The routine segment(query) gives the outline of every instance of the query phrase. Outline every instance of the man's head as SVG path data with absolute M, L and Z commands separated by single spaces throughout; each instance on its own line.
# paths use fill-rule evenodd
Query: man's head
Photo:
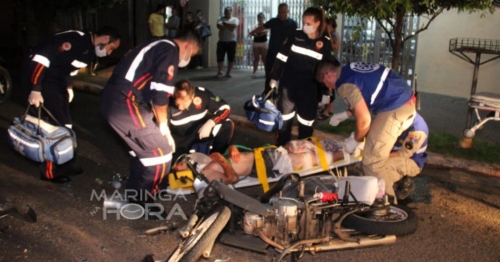
M 288 17 L 289 12 L 288 5 L 285 3 L 280 3 L 278 7 L 278 18 L 283 21 L 287 19 Z
M 326 30 L 330 33 L 332 33 L 336 31 L 337 25 L 336 20 L 336 16 L 329 18 L 326 20 L 326 26 L 327 26 Z
M 201 40 L 199 32 L 196 30 L 190 30 L 175 38 L 174 40 L 179 47 L 179 67 L 185 67 L 189 64 L 190 58 L 198 54 L 201 48 Z
M 200 20 L 204 19 L 203 18 L 203 14 L 201 10 L 196 10 L 195 14 L 197 19 Z
M 340 68 L 340 64 L 338 60 L 334 59 L 336 60 L 324 60 L 319 62 L 316 67 L 315 72 L 315 78 L 321 83 L 325 83 L 326 87 L 332 90 L 335 89 L 335 84 L 337 80 L 339 68 Z
M 230 18 L 232 17 L 232 11 L 233 11 L 231 7 L 226 7 L 224 10 L 224 16 L 229 19 Z
M 120 46 L 120 42 L 121 36 L 117 30 L 111 27 L 105 26 L 96 31 L 93 37 L 93 43 L 95 47 L 95 52 L 97 57 L 103 57 L 109 55 Z
M 193 13 L 191 12 L 187 12 L 186 15 L 186 21 L 188 22 L 192 22 L 193 20 Z
M 172 16 L 175 16 L 173 17 L 177 16 L 177 9 L 173 8 L 175 9 L 172 9 Z
M 165 5 L 159 4 L 158 3 L 155 13 L 162 15 L 165 13 Z
M 174 97 L 175 104 L 179 110 L 184 110 L 188 109 L 192 102 L 194 98 L 194 93 L 195 89 L 194 85 L 187 80 L 180 80 L 175 84 L 175 88 L 173 97 Z

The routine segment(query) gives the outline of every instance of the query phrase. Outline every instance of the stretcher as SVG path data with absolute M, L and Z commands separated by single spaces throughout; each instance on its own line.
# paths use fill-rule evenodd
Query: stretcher
M 363 154 L 362 149 L 364 145 L 364 142 L 358 146 L 354 153 L 349 154 L 342 150 L 345 159 L 334 161 L 327 166 L 324 153 L 320 141 L 313 138 L 312 140 L 316 145 L 316 155 L 318 158 L 320 164 L 311 168 L 303 170 L 294 170 L 294 173 L 298 174 L 300 177 L 304 177 L 322 173 L 327 171 L 336 169 L 360 162 Z M 265 193 L 269 188 L 269 183 L 277 182 L 284 174 L 280 174 L 274 177 L 268 177 L 265 172 L 264 161 L 259 160 L 259 156 L 262 157 L 261 151 L 265 149 L 265 147 L 262 147 L 254 149 L 256 162 L 256 177 L 252 175 L 240 177 L 239 181 L 232 186 L 235 188 L 241 188 L 261 185 Z M 188 187 L 182 187 L 177 183 L 173 188 L 169 186 L 166 191 L 171 194 L 190 194 L 195 192 L 191 185 L 190 179 L 185 180 Z M 170 186 L 173 181 L 169 178 Z
M 496 121 L 500 121 L 500 94 L 485 92 L 479 92 L 471 96 L 469 103 L 469 107 L 474 110 L 477 120 L 477 122 L 470 128 L 464 129 L 464 136 L 467 138 L 473 138 L 477 130 L 482 128 L 487 122 L 492 120 Z M 488 115 L 483 118 L 480 115 L 479 111 L 487 111 Z

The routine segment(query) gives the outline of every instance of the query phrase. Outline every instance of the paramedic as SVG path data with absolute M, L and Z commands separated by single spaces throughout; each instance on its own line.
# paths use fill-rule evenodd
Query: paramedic
M 277 106 L 283 116 L 283 127 L 278 131 L 277 140 L 277 145 L 285 145 L 291 138 L 291 132 L 294 116 L 297 115 L 299 126 L 299 139 L 310 137 L 313 133 L 313 125 L 317 112 L 317 101 L 318 83 L 312 75 L 317 63 L 323 59 L 334 59 L 330 41 L 324 34 L 326 26 L 323 9 L 312 7 L 305 10 L 303 14 L 303 30 L 296 30 L 294 34 L 289 36 L 280 51 L 278 52 L 271 76 L 270 87 L 275 88 L 279 79 L 278 98 Z
M 330 89 L 335 90 L 349 110 L 333 115 L 329 123 L 334 126 L 340 121 L 354 115 L 356 121 L 356 130 L 345 141 L 345 150 L 351 154 L 366 136 L 362 164 L 364 174 L 381 178 L 391 171 L 387 164 L 392 149 L 398 138 L 412 123 L 416 115 L 415 106 L 415 97 L 411 88 L 402 77 L 392 70 L 381 65 L 362 62 L 352 63 L 341 68 L 338 61 L 321 61 L 316 69 L 316 77 L 318 81 L 322 82 Z M 394 192 L 387 183 L 385 192 L 394 197 Z M 372 120 L 371 113 L 376 116 Z
M 38 107 L 41 103 L 53 115 L 56 121 L 72 129 L 72 119 L 69 110 L 69 104 L 74 96 L 71 76 L 76 75 L 79 69 L 87 66 L 94 59 L 94 55 L 98 57 L 109 55 L 120 46 L 120 36 L 117 30 L 109 27 L 103 27 L 96 32 L 71 30 L 56 34 L 46 39 L 31 49 L 29 56 L 25 63 L 22 74 L 22 87 L 29 104 Z M 74 166 L 73 160 L 61 165 L 47 161 L 41 165 L 41 179 L 57 183 L 65 183 L 70 181 L 69 175 L 81 174 L 84 170 Z M 37 110 L 30 108 L 30 114 L 37 115 Z
M 167 123 L 167 110 L 169 98 L 174 92 L 173 79 L 177 75 L 178 67 L 185 67 L 193 56 L 197 54 L 200 48 L 200 41 L 197 32 L 188 32 L 183 35 L 173 39 L 163 39 L 147 42 L 133 49 L 117 65 L 101 94 L 101 111 L 103 116 L 115 131 L 126 143 L 130 149 L 130 177 L 126 185 L 126 190 L 138 193 L 139 199 L 130 197 L 129 202 L 134 202 L 140 204 L 150 201 L 146 195 L 157 193 L 164 188 L 167 180 L 163 178 L 169 173 L 172 155 L 176 148 Z
M 181 80 L 175 84 L 174 94 L 170 99 L 168 111 L 168 122 L 171 133 L 176 145 L 176 151 L 175 156 L 182 154 L 188 153 L 194 144 L 204 141 L 212 141 L 213 143 L 211 152 L 224 152 L 229 145 L 234 131 L 234 124 L 228 117 L 230 113 L 230 106 L 222 99 L 203 87 L 196 87 L 190 82 L 186 80 Z M 200 149 L 206 153 L 211 153 L 202 149 Z

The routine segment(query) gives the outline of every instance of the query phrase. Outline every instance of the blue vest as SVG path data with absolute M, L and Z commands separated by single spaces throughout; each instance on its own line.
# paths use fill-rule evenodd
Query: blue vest
M 413 94 L 412 88 L 408 85 L 404 79 L 393 70 L 391 70 L 382 65 L 362 62 L 356 62 L 345 66 L 342 68 L 340 76 L 336 83 L 336 88 L 340 87 L 342 84 L 349 83 L 354 84 L 359 88 L 366 103 L 370 111 L 375 114 L 396 109 L 400 107 L 410 100 Z
M 420 149 L 411 156 L 410 158 L 414 160 L 421 169 L 424 165 L 427 159 L 426 149 L 428 144 L 428 140 L 429 132 L 428 127 L 424 119 L 417 113 L 414 121 L 412 125 L 399 136 L 396 143 L 393 148 L 393 151 L 397 151 L 403 146 L 402 142 L 406 139 L 410 132 L 417 131 L 424 132 L 427 136 L 426 140 L 422 144 Z

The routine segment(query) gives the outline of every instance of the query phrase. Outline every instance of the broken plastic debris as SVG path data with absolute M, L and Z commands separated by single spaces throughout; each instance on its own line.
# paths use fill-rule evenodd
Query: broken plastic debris
M 162 227 L 158 227 L 147 230 L 143 233 L 146 235 L 154 235 L 159 233 L 164 232 L 169 230 L 169 227 L 167 226 L 160 226 Z

